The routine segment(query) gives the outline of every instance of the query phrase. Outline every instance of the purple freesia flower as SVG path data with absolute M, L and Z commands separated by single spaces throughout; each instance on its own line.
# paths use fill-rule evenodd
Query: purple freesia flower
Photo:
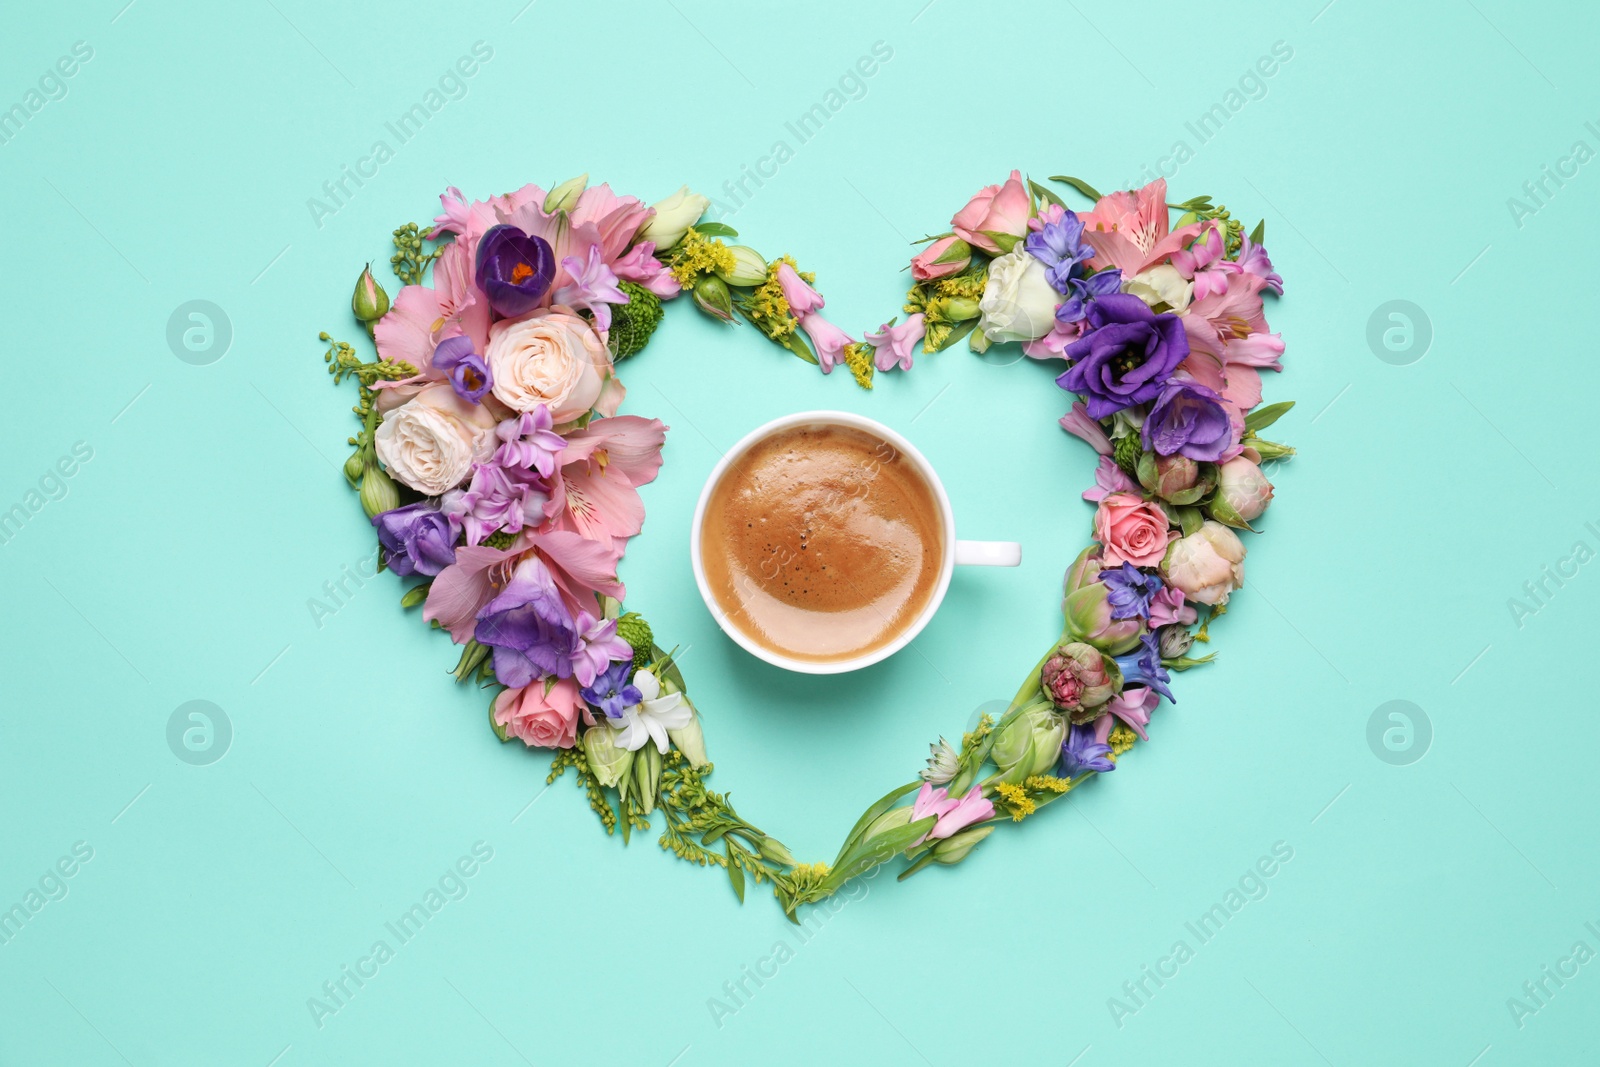
M 581 695 L 588 704 L 602 711 L 609 718 L 621 718 L 625 708 L 641 703 L 643 699 L 641 690 L 629 682 L 632 660 L 627 659 L 614 662 L 597 676 L 593 684 L 581 690 Z
M 1115 762 L 1110 758 L 1111 750 L 1109 745 L 1095 742 L 1095 727 L 1091 724 L 1069 726 L 1068 733 L 1062 745 L 1061 756 L 1061 767 L 1064 777 L 1071 778 L 1087 772 L 1107 772 L 1115 770 Z
M 433 503 L 419 502 L 380 513 L 372 518 L 389 569 L 401 576 L 421 575 L 434 576 L 455 561 L 454 543 L 457 532 L 454 522 Z
M 493 648 L 494 674 L 502 684 L 517 689 L 543 677 L 576 678 L 580 686 L 589 687 L 610 662 L 632 656 L 628 643 L 616 636 L 614 621 L 597 619 L 582 609 L 574 615 L 565 605 L 546 565 L 534 555 L 521 563 L 503 590 L 478 613 L 474 637 L 479 643 Z
M 503 317 L 516 317 L 534 309 L 550 288 L 555 274 L 554 254 L 548 242 L 540 236 L 527 234 L 515 226 L 502 224 L 490 228 L 483 236 L 477 248 L 474 279 L 477 287 L 485 293 L 493 310 Z
M 474 465 L 471 479 L 466 488 L 450 491 L 441 500 L 442 508 L 465 529 L 467 544 L 476 545 L 500 529 L 516 534 L 525 526 L 536 527 L 543 521 L 545 509 L 550 500 L 549 484 L 530 471 L 491 462 Z
M 1145 449 L 1161 455 L 1182 455 L 1198 462 L 1218 462 L 1233 444 L 1233 425 L 1220 397 L 1209 388 L 1191 381 L 1175 380 L 1166 386 L 1157 397 L 1141 427 L 1141 441 Z
M 572 282 L 554 291 L 551 302 L 568 306 L 574 309 L 586 309 L 592 312 L 596 329 L 607 330 L 611 324 L 613 304 L 627 304 L 631 299 L 618 286 L 618 278 L 605 262 L 600 244 L 591 245 L 585 261 L 571 255 L 562 259 L 562 266 L 572 278 Z
M 1152 600 L 1162 587 L 1161 579 L 1154 573 L 1148 573 L 1124 561 L 1119 567 L 1101 569 L 1097 579 L 1110 589 L 1107 599 L 1112 619 L 1149 618 Z
M 1155 634 L 1146 633 L 1135 650 L 1123 655 L 1113 657 L 1123 676 L 1125 688 L 1135 686 L 1147 686 L 1171 702 L 1176 703 L 1168 686 L 1169 672 L 1162 666 L 1158 640 Z
M 539 404 L 533 410 L 497 424 L 496 434 L 501 443 L 494 456 L 494 461 L 504 466 L 535 470 L 546 479 L 555 471 L 556 458 L 565 446 L 565 440 L 553 431 L 553 417 L 545 404 Z
M 1281 296 L 1283 292 L 1283 279 L 1274 270 L 1270 259 L 1263 245 L 1255 244 L 1246 236 L 1242 240 L 1236 261 L 1232 262 L 1224 261 L 1219 267 L 1226 273 L 1239 273 L 1252 275 L 1263 282 L 1263 287 Z
M 1058 386 L 1086 397 L 1088 417 L 1099 419 L 1120 410 L 1155 399 L 1190 350 L 1181 319 L 1171 314 L 1155 315 L 1140 297 L 1114 292 L 1092 301 L 1086 314 L 1090 332 L 1065 347 L 1064 354 L 1075 362 L 1057 380 Z
M 480 403 L 493 386 L 492 374 L 482 355 L 474 352 L 472 340 L 465 336 L 456 336 L 441 341 L 435 349 L 432 359 L 434 367 L 446 373 L 456 394 L 472 403 Z

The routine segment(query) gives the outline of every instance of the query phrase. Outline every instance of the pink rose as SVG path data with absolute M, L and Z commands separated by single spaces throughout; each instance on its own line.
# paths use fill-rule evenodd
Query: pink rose
M 933 243 L 911 260 L 911 273 L 916 281 L 926 281 L 958 273 L 969 265 L 971 256 L 971 246 L 959 237 L 947 236 Z
M 1274 487 L 1256 464 L 1242 454 L 1221 465 L 1213 510 L 1214 516 L 1232 526 L 1240 526 L 1260 517 L 1273 498 Z
M 1167 549 L 1169 538 L 1169 523 L 1165 513 L 1160 507 L 1131 493 L 1112 493 L 1101 500 L 1094 519 L 1095 538 L 1104 546 L 1104 563 L 1113 568 L 1125 562 L 1138 566 L 1154 566 L 1160 563 Z
M 1219 522 L 1208 520 L 1195 533 L 1173 542 L 1160 567 L 1161 576 L 1166 583 L 1182 591 L 1187 599 L 1214 606 L 1226 602 L 1231 592 L 1242 585 L 1244 572 L 1242 563 L 1245 553 L 1243 544 L 1234 532 Z
M 1031 206 L 1029 196 L 1018 170 L 1013 170 L 1004 185 L 984 186 L 952 219 L 952 228 L 957 235 L 968 243 L 992 255 L 998 255 L 1005 251 L 989 234 L 998 233 L 1020 238 L 1027 234 Z
M 509 735 L 519 738 L 529 747 L 570 748 L 576 743 L 576 727 L 582 703 L 577 682 L 573 677 L 559 680 L 537 679 L 527 686 L 517 689 L 506 689 L 494 700 L 493 719 Z

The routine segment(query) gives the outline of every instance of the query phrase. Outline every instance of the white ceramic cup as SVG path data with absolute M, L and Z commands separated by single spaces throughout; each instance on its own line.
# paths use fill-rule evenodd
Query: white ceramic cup
M 929 461 L 904 437 L 875 420 L 847 412 L 820 410 L 783 416 L 754 429 L 734 445 L 712 471 L 701 492 L 691 527 L 690 552 L 694 576 L 703 600 L 723 631 L 745 650 L 765 662 L 792 671 L 811 674 L 832 674 L 850 672 L 881 661 L 908 645 L 928 623 L 944 599 L 955 564 L 1013 567 L 1021 563 L 1021 546 L 1015 542 L 967 541 L 956 539 L 954 514 L 947 494 Z M 728 469 L 746 455 L 753 446 L 779 432 L 807 425 L 851 427 L 882 439 L 915 466 L 935 497 L 941 520 L 941 566 L 936 586 L 921 614 L 888 643 L 853 658 L 825 661 L 796 659 L 765 647 L 740 630 L 717 601 L 707 579 L 702 556 L 702 525 L 712 494 Z

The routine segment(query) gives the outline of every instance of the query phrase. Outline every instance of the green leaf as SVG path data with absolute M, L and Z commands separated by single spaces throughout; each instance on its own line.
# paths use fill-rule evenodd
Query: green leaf
M 714 828 L 703 835 L 702 840 L 702 845 L 709 846 L 723 837 L 731 827 L 725 825 Z
M 625 846 L 629 843 L 631 835 L 631 822 L 626 809 L 625 803 L 620 806 L 621 811 L 618 823 L 620 827 L 622 838 Z
M 980 231 L 996 243 L 1002 255 L 1011 252 L 1023 239 L 1019 236 L 999 231 Z
M 738 233 L 735 229 L 724 223 L 712 221 L 698 223 L 693 226 L 696 232 L 704 236 L 717 237 L 737 237 Z
M 903 881 L 919 871 L 933 861 L 933 854 L 931 850 L 920 857 L 897 876 L 897 881 Z
M 775 342 L 792 352 L 796 356 L 814 365 L 818 365 L 819 361 L 800 332 L 796 330 Z
M 1200 508 L 1193 506 L 1175 506 L 1172 510 L 1176 513 L 1176 517 L 1184 536 L 1192 535 L 1200 529 L 1204 521 L 1204 516 Z
M 417 606 L 425 601 L 431 588 L 431 581 L 413 587 L 404 594 L 401 600 L 401 605 L 404 610 Z
M 937 821 L 937 816 L 930 815 L 905 826 L 890 830 L 853 846 L 818 887 L 823 897 L 836 891 L 846 882 L 885 862 L 930 831 Z
M 489 702 L 489 720 L 491 728 L 499 740 L 503 743 L 508 742 L 511 738 L 505 727 L 501 726 L 495 719 L 494 713 L 496 700 L 499 694 L 498 690 L 495 695 Z
M 1028 183 L 1029 188 L 1038 199 L 1046 203 L 1059 206 L 1065 208 L 1065 204 L 1060 197 L 1051 190 L 1041 185 L 1029 178 Z
M 1192 658 L 1187 655 L 1173 659 L 1162 659 L 1162 666 L 1172 670 L 1183 671 L 1210 662 L 1216 657 L 1217 653 L 1213 652 L 1202 657 Z
M 935 242 L 954 235 L 952 231 L 948 231 L 937 235 L 928 235 L 911 242 L 913 244 L 921 244 Z
M 1258 245 L 1264 243 L 1264 229 L 1265 223 L 1263 217 L 1252 231 L 1250 235 L 1250 241 L 1254 244 Z
M 1049 180 L 1060 182 L 1070 186 L 1089 199 L 1098 201 L 1102 195 L 1086 182 L 1075 177 L 1064 175 L 1052 175 Z
M 1252 434 L 1272 425 L 1295 405 L 1295 401 L 1284 401 L 1259 408 L 1245 417 L 1244 424 L 1247 434 Z
M 745 897 L 745 878 L 743 872 L 732 859 L 731 848 L 727 866 L 728 876 L 738 900 L 743 904 Z
M 920 778 L 889 792 L 868 808 L 858 820 L 847 836 L 835 861 L 835 867 L 843 857 L 846 850 L 856 842 L 859 836 L 870 823 L 889 810 L 901 798 L 920 787 L 922 783 Z
M 677 646 L 670 653 L 661 649 L 659 645 L 652 644 L 652 658 L 658 665 L 657 676 L 659 680 L 667 680 L 675 684 L 680 692 L 687 692 L 687 687 L 682 675 L 675 661 Z
M 952 346 L 967 336 L 976 325 L 978 320 L 974 318 L 965 321 L 954 327 L 950 333 L 938 347 L 936 351 L 942 351 Z

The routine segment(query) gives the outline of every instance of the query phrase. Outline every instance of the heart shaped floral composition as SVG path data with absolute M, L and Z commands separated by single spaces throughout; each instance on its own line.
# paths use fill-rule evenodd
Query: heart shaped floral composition
M 1213 658 L 1190 654 L 1243 581 L 1243 540 L 1274 494 L 1264 469 L 1294 451 L 1258 435 L 1293 404 L 1261 405 L 1261 369 L 1278 369 L 1283 343 L 1264 323 L 1263 292 L 1283 290 L 1261 241 L 1205 196 L 1169 206 L 1164 182 L 1103 196 L 1075 177 L 1052 178 L 1095 203 L 1079 214 L 1054 191 L 1012 172 L 1006 182 L 981 189 L 913 259 L 905 314 L 856 339 L 823 317 L 824 299 L 789 257 L 767 261 L 722 223 L 700 221 L 710 202 L 685 188 L 653 206 L 576 178 L 547 192 L 533 185 L 479 202 L 450 187 L 430 230 L 396 229 L 392 267 L 403 284 L 392 304 L 368 268 L 359 277 L 351 307 L 377 348 L 372 361 L 323 333 L 334 380 L 357 379 L 360 428 L 344 468 L 395 576 L 414 580 L 400 600 L 461 646 L 455 677 L 493 689 L 488 719 L 499 739 L 554 751 L 550 781 L 571 769 L 608 833 L 650 830 L 659 810 L 662 846 L 697 864 L 723 868 L 742 901 L 747 879 L 769 882 L 788 916 L 899 854 L 909 861 L 901 879 L 933 863 L 956 864 L 1003 821 L 1021 821 L 1095 775 L 1113 771 L 1170 692 L 1170 676 Z M 985 715 L 956 747 L 939 738 L 921 774 L 867 808 L 831 863 L 801 863 L 705 784 L 710 771 L 700 717 L 678 667 L 640 614 L 625 611 L 617 564 L 645 518 L 639 488 L 657 475 L 666 428 L 659 420 L 616 414 L 625 394 L 615 366 L 642 351 L 663 317 L 663 304 L 687 292 L 700 311 L 727 322 L 742 316 L 772 341 L 827 373 L 842 363 L 861 386 L 965 338 L 974 351 L 1017 342 L 1028 357 L 1065 361 L 1057 385 L 1076 396 L 1060 425 L 1097 451 L 1092 540 L 1065 572 L 1064 631 L 1031 669 L 999 720 Z

